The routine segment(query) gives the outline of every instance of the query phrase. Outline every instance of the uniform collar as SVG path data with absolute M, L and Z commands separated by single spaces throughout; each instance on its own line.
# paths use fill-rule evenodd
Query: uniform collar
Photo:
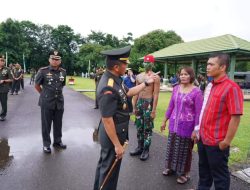
M 110 72 L 111 71 L 106 70 L 105 73 L 107 76 L 113 78 L 116 83 L 121 84 L 122 82 L 122 78 L 115 75 Z
M 227 77 L 229 76 L 225 75 L 223 76 L 217 80 L 215 82 L 213 79 L 212 84 L 214 85 L 219 84 L 223 82 L 229 78 Z
M 49 66 L 49 70 L 52 71 L 59 71 L 60 69 L 60 67 L 57 68 L 59 69 L 54 69 L 50 64 Z

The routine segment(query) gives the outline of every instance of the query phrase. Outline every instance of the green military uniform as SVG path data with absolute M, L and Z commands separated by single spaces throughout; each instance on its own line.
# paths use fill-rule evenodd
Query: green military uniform
M 97 90 L 98 103 L 102 118 L 108 118 L 112 117 L 115 125 L 116 133 L 122 146 L 128 137 L 129 112 L 126 94 L 128 90 L 123 84 L 122 78 L 113 74 L 107 70 L 103 75 L 99 83 Z M 101 147 L 100 158 L 97 166 L 94 186 L 94 190 L 99 190 L 112 165 L 112 164 L 116 158 L 116 154 L 114 146 L 107 134 L 103 124 L 101 121 L 99 128 L 99 139 Z M 121 159 L 120 159 L 114 169 L 110 177 L 103 187 L 103 190 L 116 190 L 120 167 L 121 163 Z M 107 65 L 113 63 L 120 58 L 124 57 L 128 57 L 130 51 L 130 47 L 127 47 L 116 50 L 112 51 L 113 50 L 102 52 L 105 56 L 106 54 L 109 59 L 113 59 L 114 62 L 110 61 L 111 62 L 107 61 Z
M 4 83 L 0 84 L 0 100 L 2 108 L 2 109 L 0 113 L 0 120 L 4 120 L 7 114 L 7 103 L 9 87 L 9 83 L 3 82 Z M 12 75 L 11 74 L 10 69 L 4 66 L 5 67 L 0 68 L 0 80 L 3 80 L 12 79 Z
M 21 82 L 21 78 L 18 80 L 13 79 L 11 92 L 12 96 L 15 91 L 16 96 L 17 95 L 20 89 Z M 13 70 L 13 77 L 15 78 L 19 78 L 23 73 L 22 69 L 16 68 Z
M 31 76 L 30 81 L 30 85 L 34 83 L 35 79 L 35 77 L 36 71 L 33 67 L 30 71 Z
M 62 68 L 59 67 L 56 71 L 52 66 L 48 66 L 40 69 L 36 75 L 35 84 L 42 86 L 42 90 L 40 94 L 39 105 L 41 108 L 42 131 L 43 143 L 44 147 L 49 147 L 51 143 L 50 135 L 51 127 L 53 121 L 53 128 L 54 144 L 58 144 L 61 143 L 62 133 L 62 121 L 64 109 L 64 105 L 63 88 L 65 86 L 66 76 L 66 71 Z
M 98 70 L 95 75 L 95 80 L 96 92 L 95 105 L 95 109 L 98 109 L 99 108 L 97 100 L 97 88 L 100 80 L 103 74 L 103 70 L 101 68 L 99 69 Z

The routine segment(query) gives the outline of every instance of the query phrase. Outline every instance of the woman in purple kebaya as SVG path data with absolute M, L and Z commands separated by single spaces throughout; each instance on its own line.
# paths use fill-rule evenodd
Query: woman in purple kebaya
M 167 176 L 176 173 L 178 177 L 177 182 L 182 184 L 186 183 L 190 179 L 189 174 L 191 165 L 192 155 L 192 151 L 194 143 L 191 137 L 194 130 L 195 126 L 199 124 L 199 118 L 200 112 L 202 107 L 203 97 L 201 90 L 193 85 L 195 79 L 194 70 L 190 67 L 183 67 L 180 71 L 180 84 L 174 87 L 172 94 L 172 96 L 161 127 L 161 131 L 165 130 L 167 120 L 169 120 L 169 132 L 167 146 L 167 150 L 165 164 L 165 168 L 162 174 Z

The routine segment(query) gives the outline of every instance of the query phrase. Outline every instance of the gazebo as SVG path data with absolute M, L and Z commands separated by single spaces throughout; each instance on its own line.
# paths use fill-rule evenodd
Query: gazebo
M 199 66 L 206 63 L 209 55 L 216 52 L 222 52 L 230 54 L 230 59 L 229 78 L 234 79 L 235 66 L 237 62 L 244 61 L 250 61 L 250 42 L 229 34 L 220 36 L 188 42 L 181 43 L 172 45 L 151 54 L 155 56 L 156 61 L 165 64 L 164 77 L 165 79 L 167 76 L 167 72 L 169 64 L 175 64 L 175 72 L 176 70 L 177 64 L 190 64 L 194 69 L 197 75 L 199 71 Z

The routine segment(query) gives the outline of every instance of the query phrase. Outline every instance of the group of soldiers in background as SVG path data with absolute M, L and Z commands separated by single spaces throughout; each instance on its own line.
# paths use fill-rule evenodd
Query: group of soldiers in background
M 11 84 L 10 87 L 10 94 L 13 95 L 15 93 L 17 96 L 20 90 L 20 88 L 24 89 L 24 73 L 23 69 L 22 69 L 20 64 L 16 63 L 17 64 L 10 64 L 9 67 L 12 75 L 12 79 L 13 79 Z

